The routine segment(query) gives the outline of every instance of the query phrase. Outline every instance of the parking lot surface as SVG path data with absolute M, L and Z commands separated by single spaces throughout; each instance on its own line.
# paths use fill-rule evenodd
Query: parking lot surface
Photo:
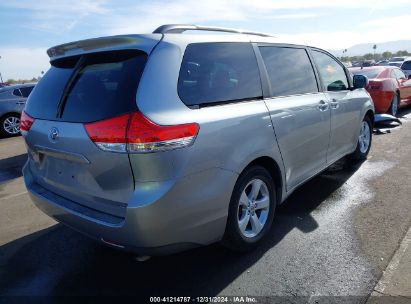
M 344 161 L 340 161 L 329 169 L 300 188 L 279 208 L 269 237 L 261 247 L 249 254 L 234 254 L 217 244 L 166 257 L 154 257 L 145 262 L 137 262 L 134 255 L 107 248 L 52 220 L 36 209 L 29 199 L 21 177 L 21 169 L 26 157 L 24 144 L 21 137 L 0 140 L 0 295 L 6 296 L 23 295 L 61 296 L 72 295 L 130 295 L 142 297 L 157 296 L 211 296 L 220 295 L 285 296 L 289 303 L 298 302 L 298 297 L 303 296 L 310 301 L 319 296 L 352 296 L 349 303 L 363 303 L 373 290 L 411 224 L 411 157 L 411 110 L 400 111 L 403 126 L 375 136 L 368 160 L 357 166 L 348 166 Z

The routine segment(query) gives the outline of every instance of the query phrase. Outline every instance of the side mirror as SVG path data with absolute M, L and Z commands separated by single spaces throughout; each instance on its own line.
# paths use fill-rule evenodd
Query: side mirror
M 368 85 L 368 81 L 369 82 L 367 77 L 363 75 L 354 75 L 353 78 L 353 88 L 355 89 L 364 88 Z

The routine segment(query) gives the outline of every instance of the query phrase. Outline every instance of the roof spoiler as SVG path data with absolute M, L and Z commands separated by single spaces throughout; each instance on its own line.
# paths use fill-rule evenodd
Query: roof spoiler
M 83 40 L 78 41 L 64 44 L 52 47 L 47 50 L 47 53 L 50 58 L 62 56 L 69 52 L 77 49 L 83 51 L 89 51 L 102 48 L 113 47 L 121 45 L 134 44 L 139 40 L 134 37 L 126 36 L 116 36 L 112 37 L 108 37 L 98 38 Z
M 161 35 L 145 34 L 137 34 L 135 35 L 122 35 L 105 37 L 95 38 L 77 41 L 59 45 L 52 47 L 47 50 L 47 53 L 51 61 L 55 60 L 62 57 L 74 56 L 99 51 L 108 51 L 120 49 L 132 49 L 136 48 L 149 54 L 154 47 L 161 39 Z

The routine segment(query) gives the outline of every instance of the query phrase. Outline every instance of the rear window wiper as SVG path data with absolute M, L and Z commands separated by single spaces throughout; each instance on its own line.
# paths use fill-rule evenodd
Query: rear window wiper
M 85 61 L 86 61 L 86 57 L 85 56 L 81 56 L 74 67 L 73 72 L 66 84 L 63 91 L 62 95 L 58 104 L 56 115 L 56 118 L 61 118 L 62 116 L 63 111 L 70 92 L 74 85 L 77 80 L 79 73 L 80 73 Z

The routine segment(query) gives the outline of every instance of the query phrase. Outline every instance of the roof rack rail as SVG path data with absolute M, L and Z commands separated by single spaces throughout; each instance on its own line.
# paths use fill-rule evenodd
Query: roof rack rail
M 197 25 L 183 24 L 167 24 L 159 27 L 155 30 L 154 29 L 153 33 L 158 33 L 162 34 L 169 33 L 175 33 L 180 34 L 184 32 L 189 30 L 210 31 L 222 32 L 233 33 L 245 34 L 254 35 L 265 37 L 275 37 L 273 36 L 268 34 L 256 32 L 239 30 L 235 29 L 220 27 L 201 26 Z

